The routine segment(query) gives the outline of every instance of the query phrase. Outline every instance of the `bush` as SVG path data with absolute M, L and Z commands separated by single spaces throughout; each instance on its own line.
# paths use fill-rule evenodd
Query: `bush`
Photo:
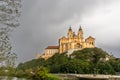
M 47 74 L 47 79 L 45 80 L 59 80 L 59 78 L 58 77 L 51 74 Z
M 49 74 L 47 69 L 43 67 L 37 67 L 35 71 L 34 70 L 34 74 L 30 77 L 32 80 L 58 80 L 58 78 L 57 77 L 52 75 L 53 74 Z

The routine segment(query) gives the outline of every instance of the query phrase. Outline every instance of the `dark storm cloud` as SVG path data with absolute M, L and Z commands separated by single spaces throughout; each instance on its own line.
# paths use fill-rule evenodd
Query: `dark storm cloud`
M 62 36 L 67 34 L 67 30 L 71 24 L 72 25 L 74 26 L 73 28 L 74 30 L 78 29 L 80 24 L 84 24 L 85 25 L 83 21 L 83 18 L 87 16 L 91 16 L 95 11 L 99 9 L 98 7 L 104 7 L 113 2 L 113 0 L 23 0 L 22 3 L 22 9 L 21 22 L 21 26 L 14 31 L 12 37 L 13 48 L 14 50 L 18 55 L 18 62 L 22 62 L 35 58 L 35 54 L 38 52 L 42 54 L 44 52 L 44 48 L 48 46 L 49 45 L 58 45 L 58 39 Z M 90 27 L 87 27 L 83 29 L 87 29 L 86 34 L 86 35 L 93 34 L 89 32 L 92 29 L 95 31 L 99 28 L 93 27 L 90 29 Z M 81 23 L 77 25 L 73 25 L 76 24 L 79 23 Z M 92 26 L 94 25 L 90 25 L 88 26 Z M 99 43 L 96 44 L 100 45 Z M 94 33 L 96 34 L 98 32 Z M 87 21 L 86 24 L 87 26 Z M 98 35 L 94 35 L 96 36 Z

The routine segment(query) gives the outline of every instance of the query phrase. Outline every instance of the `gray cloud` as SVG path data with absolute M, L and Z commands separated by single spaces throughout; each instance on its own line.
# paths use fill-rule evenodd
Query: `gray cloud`
M 20 19 L 21 23 L 21 25 L 20 27 L 15 29 L 12 35 L 11 40 L 11 41 L 13 45 L 13 51 L 17 53 L 18 55 L 18 63 L 21 62 L 35 58 L 35 54 L 38 52 L 42 54 L 44 52 L 44 48 L 48 46 L 49 45 L 58 45 L 58 39 L 63 36 L 66 35 L 67 35 L 67 30 L 71 24 L 73 27 L 73 31 L 74 29 L 76 33 L 79 26 L 80 24 L 81 26 L 82 24 L 85 35 L 85 38 L 90 35 L 93 35 L 96 39 L 96 45 L 99 47 L 103 48 L 108 51 L 113 53 L 118 56 L 120 56 L 118 53 L 119 53 L 119 44 L 120 36 L 115 34 L 117 29 L 118 32 L 119 26 L 117 25 L 120 25 L 118 21 L 120 20 L 120 18 L 114 19 L 114 13 L 116 16 L 116 13 L 120 12 L 119 10 L 114 10 L 116 11 L 115 13 L 112 11 L 110 11 L 117 8 L 115 7 L 111 8 L 111 6 L 115 6 L 114 4 L 120 5 L 118 4 L 120 4 L 119 0 L 114 1 L 112 0 L 35 0 L 23 0 L 22 5 L 22 14 Z M 114 36 L 114 38 L 112 38 L 110 37 Z M 116 31 L 113 31 L 111 30 L 115 30 Z M 117 24 L 116 25 L 116 26 L 113 25 Z M 118 34 L 119 34 L 119 32 L 117 33 Z

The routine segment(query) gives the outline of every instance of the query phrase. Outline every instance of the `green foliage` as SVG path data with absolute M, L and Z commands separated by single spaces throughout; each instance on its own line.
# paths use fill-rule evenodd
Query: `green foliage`
M 43 67 L 37 67 L 34 72 L 34 73 L 31 77 L 31 79 L 36 80 L 58 80 L 58 77 L 54 76 L 51 74 L 49 74 L 47 69 Z
M 90 66 L 88 62 L 79 60 L 77 59 L 73 59 L 71 60 L 68 62 L 67 62 L 61 66 L 61 72 L 70 73 L 77 73 L 81 74 L 86 73 L 90 70 L 89 69 Z
M 15 72 L 15 68 L 11 67 L 0 67 L 0 76 L 14 76 L 16 71 Z
M 49 68 L 51 73 L 60 73 L 61 72 L 60 68 L 61 70 L 61 65 L 69 61 L 69 58 L 66 56 L 65 55 L 56 53 L 55 55 L 47 60 L 45 65 L 44 66 Z
M 107 62 L 111 63 L 109 64 L 112 65 L 113 69 L 117 72 L 120 72 L 120 59 L 112 59 Z
M 16 70 L 15 75 L 12 76 L 15 76 L 19 78 L 28 78 L 29 76 L 29 74 L 22 70 Z
M 104 62 L 100 62 L 97 64 L 97 68 L 95 68 L 99 70 L 99 72 L 97 73 L 104 74 L 115 74 L 115 72 L 112 66 L 107 62 L 103 63 Z
M 88 74 L 92 74 L 90 73 L 98 74 L 96 73 L 103 74 L 115 74 L 115 72 L 119 72 L 120 70 L 120 60 L 116 60 L 115 58 L 111 56 L 106 52 L 99 48 L 85 48 L 85 49 L 77 51 L 74 51 L 70 56 L 69 58 L 66 54 L 66 53 L 61 54 L 57 53 L 47 60 L 41 59 L 43 58 L 39 59 L 35 59 L 24 63 L 19 64 L 17 68 L 20 69 L 24 70 L 28 69 L 32 69 L 35 70 L 38 66 L 42 66 L 48 69 L 49 69 L 50 73 L 71 73 Z M 109 56 L 110 58 L 110 60 L 108 61 L 106 61 L 106 57 Z
M 51 74 L 47 74 L 47 79 L 45 80 L 59 80 L 59 78 L 58 77 Z
M 39 67 L 37 67 L 34 72 L 34 73 L 31 78 L 39 80 L 45 80 L 46 76 L 47 78 L 46 74 L 48 74 L 48 72 L 45 68 Z
M 70 56 L 75 56 L 73 57 L 79 59 L 83 60 L 92 61 L 93 63 L 97 63 L 100 59 L 101 58 L 105 58 L 108 54 L 108 53 L 99 48 L 85 48 L 85 49 L 77 51 L 74 51 L 72 55 Z
M 17 68 L 18 69 L 26 70 L 27 69 L 31 69 L 29 68 L 33 69 L 39 66 L 42 66 L 44 64 L 45 60 L 43 59 L 34 59 L 32 60 L 24 63 L 20 63 Z

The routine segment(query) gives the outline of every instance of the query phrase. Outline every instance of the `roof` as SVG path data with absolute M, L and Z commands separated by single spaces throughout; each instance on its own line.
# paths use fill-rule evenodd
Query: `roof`
M 66 39 L 65 35 L 64 37 L 63 35 L 62 39 Z
M 59 46 L 49 46 L 45 49 L 59 49 Z
M 90 36 L 86 39 L 96 39 L 94 38 L 91 36 Z
M 82 31 L 82 27 L 80 25 L 79 31 Z
M 72 31 L 71 26 L 69 27 L 69 31 Z
M 63 40 L 67 39 L 65 36 L 64 36 L 59 39 L 65 39 Z

